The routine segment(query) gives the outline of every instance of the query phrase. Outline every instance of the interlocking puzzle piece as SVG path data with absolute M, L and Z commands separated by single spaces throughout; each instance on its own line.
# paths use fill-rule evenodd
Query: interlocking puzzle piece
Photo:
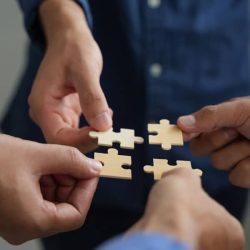
M 100 161 L 103 165 L 100 175 L 100 176 L 113 178 L 126 179 L 131 179 L 132 177 L 131 170 L 122 168 L 122 166 L 130 166 L 131 164 L 131 157 L 129 156 L 122 155 L 118 155 L 118 151 L 116 149 L 112 148 L 110 149 L 109 149 L 107 154 L 105 153 L 95 153 L 94 156 L 95 160 L 96 160 Z
M 154 165 L 152 166 L 148 165 L 144 166 L 144 171 L 147 173 L 153 173 L 154 175 L 154 180 L 158 180 L 161 179 L 163 173 L 168 172 L 177 168 L 187 168 L 192 169 L 191 162 L 189 161 L 177 161 L 175 166 L 171 165 L 168 164 L 168 160 L 162 159 L 153 159 L 153 161 Z M 193 170 L 198 176 L 202 176 L 202 171 L 199 169 L 195 169 Z
M 148 132 L 153 133 L 158 133 L 155 135 L 149 135 L 149 144 L 161 144 L 162 149 L 166 150 L 170 150 L 171 149 L 171 145 L 178 145 L 182 146 L 183 144 L 183 138 L 182 131 L 175 125 L 170 125 L 169 121 L 165 119 L 166 120 L 160 120 L 160 124 L 148 124 Z
M 130 149 L 134 149 L 134 144 L 136 143 L 140 144 L 144 142 L 144 139 L 141 137 L 136 137 L 135 135 L 135 131 L 131 129 L 120 129 L 120 132 L 117 133 L 112 130 L 114 129 L 110 129 L 110 130 L 103 132 L 90 131 L 88 135 L 92 138 L 98 138 L 98 145 L 105 146 L 110 146 L 110 148 L 113 144 L 113 142 L 119 142 L 121 148 Z

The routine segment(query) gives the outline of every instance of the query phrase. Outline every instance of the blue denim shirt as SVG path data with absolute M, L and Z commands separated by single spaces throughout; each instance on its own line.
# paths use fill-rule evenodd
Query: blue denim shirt
M 124 236 L 120 236 L 113 239 L 107 242 L 100 246 L 97 250 L 115 250 L 119 249 L 120 250 L 142 250 L 140 249 L 147 250 L 191 250 L 191 248 L 183 243 L 180 242 L 168 236 L 154 233 L 138 233 L 140 232 L 133 234 Z
M 183 147 L 175 147 L 169 152 L 160 150 L 159 146 L 148 146 L 146 124 L 151 121 L 158 121 L 163 118 L 175 123 L 178 116 L 194 112 L 205 105 L 217 103 L 235 97 L 249 95 L 250 91 L 248 72 L 248 0 L 226 0 L 162 0 L 154 5 L 151 0 L 112 0 L 106 1 L 94 0 L 86 1 L 78 1 L 86 14 L 96 40 L 101 48 L 104 60 L 104 67 L 101 79 L 102 86 L 111 107 L 114 111 L 114 128 L 117 130 L 121 128 L 134 128 L 137 135 L 144 136 L 147 142 L 143 145 L 137 145 L 135 151 L 121 150 L 120 152 L 132 156 L 133 164 L 132 169 L 133 177 L 132 181 L 101 179 L 94 202 L 94 206 L 98 207 L 142 210 L 149 190 L 153 183 L 153 177 L 143 172 L 143 165 L 153 164 L 153 158 L 159 158 L 168 159 L 170 163 L 174 164 L 176 160 L 191 160 L 194 168 L 200 168 L 204 171 L 203 182 L 207 191 L 211 193 L 217 192 L 229 186 L 226 173 L 220 172 L 212 168 L 209 159 L 193 157 L 190 152 L 187 145 Z M 29 57 L 27 70 L 23 78 L 22 86 L 10 111 L 7 121 L 2 125 L 5 131 L 25 138 L 36 139 L 42 136 L 30 121 L 26 110 L 20 111 L 21 107 L 27 108 L 26 99 L 38 66 L 43 55 L 43 51 L 37 45 L 42 45 L 43 37 L 37 21 L 37 9 L 41 0 L 18 0 L 24 12 L 26 28 L 32 38 L 32 45 L 29 50 Z M 17 127 L 11 127 L 10 121 L 21 124 Z

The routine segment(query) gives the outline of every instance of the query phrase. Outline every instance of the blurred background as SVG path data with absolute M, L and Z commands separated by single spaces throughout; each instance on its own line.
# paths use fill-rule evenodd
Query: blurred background
M 0 118 L 3 114 L 15 87 L 18 79 L 19 78 L 25 63 L 25 55 L 27 39 L 26 35 L 23 28 L 22 20 L 22 16 L 20 11 L 15 1 L 0 1 Z M 0 249 L 3 250 L 40 250 L 42 249 L 39 241 L 32 241 L 28 243 L 21 246 L 15 247 L 11 246 L 4 241 L 0 239 Z M 250 249 L 250 202 L 247 209 L 248 215 L 245 219 L 245 223 L 246 235 L 248 243 L 245 249 Z

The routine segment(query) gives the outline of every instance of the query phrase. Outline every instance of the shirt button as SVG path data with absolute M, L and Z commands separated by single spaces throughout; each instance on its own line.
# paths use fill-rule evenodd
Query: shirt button
M 161 4 L 161 0 L 148 0 L 147 3 L 148 1 L 148 6 L 151 8 L 158 8 Z
M 149 72 L 151 76 L 156 78 L 160 76 L 161 76 L 162 72 L 162 66 L 158 63 L 154 63 L 150 66 L 149 71 Z

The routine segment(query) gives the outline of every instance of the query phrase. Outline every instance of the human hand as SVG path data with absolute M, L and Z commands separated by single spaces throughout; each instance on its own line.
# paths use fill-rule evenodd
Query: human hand
M 207 155 L 211 155 L 213 164 L 217 169 L 224 170 L 231 170 L 229 178 L 234 185 L 242 187 L 250 188 L 250 118 L 250 98 L 248 97 L 234 99 L 217 105 L 205 107 L 189 116 L 180 117 L 178 120 L 178 125 L 186 134 L 185 136 L 187 140 L 191 140 L 190 147 L 193 154 L 200 156 Z
M 92 36 L 87 24 L 82 10 L 74 1 L 49 0 L 42 3 L 40 9 L 40 17 L 47 41 L 47 50 L 36 77 L 33 86 L 29 99 L 30 113 L 33 120 L 39 125 L 42 130 L 47 142 L 52 143 L 74 146 L 84 152 L 92 150 L 97 146 L 95 140 L 91 139 L 88 134 L 91 129 L 102 131 L 112 127 L 112 114 L 100 85 L 100 76 L 102 69 L 102 56 L 99 48 Z M 79 128 L 79 118 L 82 113 L 90 126 Z
M 150 232 L 157 232 L 163 234 L 170 235 L 181 241 L 188 243 L 194 250 L 242 250 L 244 243 L 244 235 L 243 230 L 239 222 L 233 217 L 220 205 L 213 200 L 202 190 L 199 178 L 191 170 L 185 169 L 176 169 L 166 174 L 160 181 L 155 184 L 150 193 L 144 214 L 137 224 L 132 227 L 127 233 L 131 233 L 139 231 Z
M 96 187 L 100 170 L 100 164 L 91 159 L 87 158 L 76 149 L 66 146 L 40 144 L 10 137 L 11 136 L 0 135 L 0 146 L 1 150 L 0 159 L 0 198 L 1 202 L 0 207 L 0 236 L 12 244 L 20 244 L 26 241 L 36 238 L 44 237 L 61 232 L 73 230 L 80 227 L 84 222 L 92 200 Z

